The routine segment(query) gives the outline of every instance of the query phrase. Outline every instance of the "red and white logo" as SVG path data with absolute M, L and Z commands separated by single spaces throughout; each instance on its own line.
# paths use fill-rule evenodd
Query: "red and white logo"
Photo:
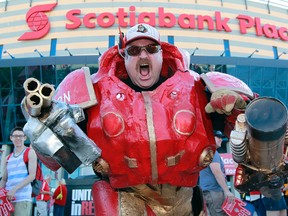
M 44 12 L 47 12 L 52 10 L 57 4 L 58 3 L 54 3 L 52 4 L 48 4 L 38 5 L 33 7 L 27 12 L 26 17 L 26 21 L 29 27 L 32 31 L 33 32 L 27 32 L 18 38 L 18 40 L 32 40 L 39 39 L 43 37 L 49 32 L 50 28 L 50 24 L 49 20 L 47 16 Z

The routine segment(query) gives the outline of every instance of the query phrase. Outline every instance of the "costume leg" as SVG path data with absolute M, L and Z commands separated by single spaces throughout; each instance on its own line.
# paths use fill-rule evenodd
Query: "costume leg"
M 113 189 L 108 182 L 104 181 L 98 181 L 94 183 L 92 188 L 92 192 L 94 203 L 95 212 L 97 212 L 97 216 L 104 216 L 119 215 L 118 193 L 118 192 L 114 190 Z
M 195 186 L 193 189 L 193 195 L 191 205 L 192 203 L 192 209 L 193 215 L 200 215 L 202 211 L 203 213 L 206 212 L 206 205 L 204 199 L 202 190 L 199 186 Z
M 141 197 L 142 201 L 146 200 L 145 201 L 146 207 L 146 215 L 169 216 L 191 216 L 192 214 L 191 201 L 193 188 L 172 186 L 168 184 L 164 184 L 162 185 L 139 185 L 131 187 L 134 191 L 134 196 Z
M 157 216 L 150 207 L 146 205 L 145 201 L 138 196 L 134 192 L 126 191 L 120 191 L 114 190 L 108 182 L 104 181 L 98 181 L 93 184 L 92 191 L 93 198 L 95 211 L 97 214 L 97 216 L 102 215 L 100 216 L 123 215 L 144 216 L 142 215 L 151 216 Z

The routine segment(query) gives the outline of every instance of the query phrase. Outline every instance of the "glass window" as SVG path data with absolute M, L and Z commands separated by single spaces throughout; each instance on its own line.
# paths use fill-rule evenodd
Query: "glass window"
M 27 78 L 32 77 L 38 79 L 40 82 L 42 79 L 42 75 L 40 66 L 28 66 L 27 69 Z
M 250 80 L 249 78 L 249 83 L 247 83 L 253 92 L 257 93 L 258 94 L 262 95 L 262 83 L 263 71 L 263 67 L 260 67 L 252 66 L 251 65 L 249 74 Z
M 236 66 L 234 65 L 226 65 L 227 73 L 231 75 L 234 75 L 235 77 L 236 71 Z
M 23 88 L 23 83 L 24 83 L 26 79 L 25 72 L 25 67 L 12 67 L 12 73 L 13 89 L 13 93 L 15 94 L 12 94 L 14 98 L 14 103 L 16 104 L 20 104 L 25 95 L 25 92 Z
M 262 89 L 262 96 L 269 96 L 274 97 L 275 95 L 275 86 L 276 80 L 277 68 L 265 67 L 263 71 Z
M 236 66 L 236 75 L 234 75 L 243 81 L 248 84 L 249 82 L 249 78 L 250 66 L 244 66 L 240 65 L 242 66 Z
M 41 82 L 44 83 L 52 84 L 56 84 L 55 67 L 54 65 L 43 65 L 45 66 L 41 66 L 42 74 L 42 78 Z
M 11 72 L 10 68 L 0 68 L 0 78 L 1 76 L 0 83 L 0 87 L 1 95 L 0 102 L 1 100 L 1 105 L 6 104 L 12 103 L 11 102 L 12 99 L 14 103 L 14 98 L 11 97 L 13 91 L 11 85 L 12 87 L 11 80 Z
M 56 78 L 55 76 L 56 82 L 56 86 L 58 86 L 61 81 L 65 78 L 67 74 L 69 74 L 71 70 L 70 65 L 66 64 L 62 64 L 60 65 L 56 65 Z
M 85 66 L 89 67 L 90 71 L 90 75 L 91 74 L 97 73 L 98 69 L 98 64 L 88 64 Z

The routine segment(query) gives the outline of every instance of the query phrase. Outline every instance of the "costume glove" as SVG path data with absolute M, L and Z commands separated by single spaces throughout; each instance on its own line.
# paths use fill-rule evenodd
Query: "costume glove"
M 206 106 L 204 110 L 208 113 L 216 112 L 220 114 L 222 114 L 231 115 L 232 110 L 235 109 L 245 109 L 246 105 L 246 103 L 242 97 L 241 96 L 241 95 L 233 91 L 224 89 L 223 89 L 213 92 L 210 101 Z

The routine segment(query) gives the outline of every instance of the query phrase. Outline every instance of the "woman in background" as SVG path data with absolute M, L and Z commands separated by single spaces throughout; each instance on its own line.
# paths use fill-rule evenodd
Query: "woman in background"
M 64 216 L 64 209 L 66 204 L 67 198 L 67 190 L 66 183 L 64 179 L 62 179 L 58 181 L 58 186 L 55 191 L 53 197 L 54 201 L 53 214 L 55 216 Z

